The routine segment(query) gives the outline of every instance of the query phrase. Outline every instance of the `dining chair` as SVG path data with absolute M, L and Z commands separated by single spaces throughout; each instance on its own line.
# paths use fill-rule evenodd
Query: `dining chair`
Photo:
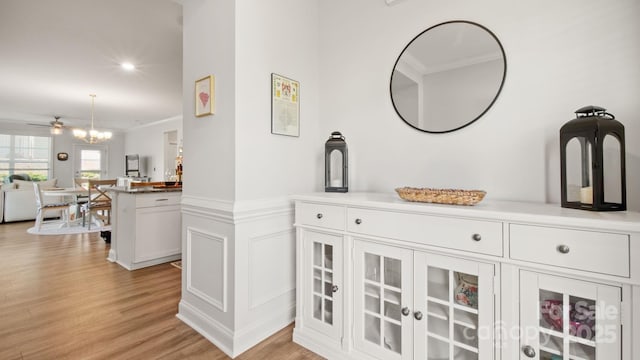
M 80 215 L 82 210 L 82 206 L 86 204 L 88 202 L 89 198 L 88 193 L 85 195 L 81 195 L 81 194 L 76 195 L 76 217 Z M 74 184 L 76 188 L 82 188 L 87 190 L 87 192 L 88 192 L 89 186 L 89 179 L 87 178 L 74 178 Z
M 83 188 L 88 189 L 89 183 L 89 179 L 87 178 L 74 178 L 74 183 L 76 187 L 79 187 Z
M 104 188 L 116 186 L 117 180 L 113 179 L 111 180 L 88 180 L 88 200 L 86 204 L 82 206 L 83 212 L 83 226 L 85 226 L 85 221 L 88 216 L 88 229 L 91 229 L 92 221 L 92 216 L 102 221 L 104 225 L 109 225 L 111 218 L 111 198 L 106 189 Z
M 42 190 L 38 182 L 34 182 L 35 200 L 36 198 L 37 210 L 35 228 L 39 232 L 44 221 L 44 216 L 47 211 L 57 210 L 61 211 L 61 225 L 66 223 L 67 226 L 69 226 L 69 207 L 73 204 L 65 202 L 49 203 L 45 203 L 43 200 Z

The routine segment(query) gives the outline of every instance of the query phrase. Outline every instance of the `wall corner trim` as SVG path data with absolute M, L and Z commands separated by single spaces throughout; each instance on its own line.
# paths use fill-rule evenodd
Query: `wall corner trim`
M 181 204 L 183 213 L 186 214 L 211 218 L 226 223 L 237 224 L 255 220 L 259 218 L 290 213 L 294 212 L 293 201 L 290 196 L 285 196 L 273 198 L 234 201 L 196 197 L 194 196 L 183 195 Z

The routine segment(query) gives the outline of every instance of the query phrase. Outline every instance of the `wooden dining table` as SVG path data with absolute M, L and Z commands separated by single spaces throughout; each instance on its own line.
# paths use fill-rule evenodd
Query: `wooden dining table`
M 79 196 L 89 196 L 89 190 L 81 187 L 71 187 L 69 188 L 46 188 L 42 189 L 42 194 L 45 196 L 72 196 L 76 197 Z
M 81 205 L 78 201 L 79 197 L 89 197 L 89 190 L 85 188 L 81 187 L 71 187 L 67 188 L 42 188 L 42 196 L 53 197 L 63 197 L 71 199 L 70 205 L 76 204 L 75 220 L 78 220 L 81 212 L 80 209 Z

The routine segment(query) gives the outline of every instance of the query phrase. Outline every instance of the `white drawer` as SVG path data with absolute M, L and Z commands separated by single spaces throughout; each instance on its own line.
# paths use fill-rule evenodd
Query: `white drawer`
M 298 224 L 315 226 L 339 230 L 344 230 L 345 226 L 345 208 L 341 206 L 326 205 L 311 203 L 297 202 L 295 210 L 296 222 Z
M 502 256 L 502 223 L 498 222 L 442 217 L 419 214 L 383 211 L 353 208 L 349 208 L 347 218 L 347 228 L 349 232 L 409 241 L 423 244 L 498 256 Z
M 160 206 L 179 205 L 181 198 L 181 193 L 160 192 L 162 193 L 145 193 L 136 195 L 136 208 L 140 208 Z
M 630 277 L 629 235 L 619 234 L 537 226 L 510 224 L 510 257 L 514 259 L 606 274 Z

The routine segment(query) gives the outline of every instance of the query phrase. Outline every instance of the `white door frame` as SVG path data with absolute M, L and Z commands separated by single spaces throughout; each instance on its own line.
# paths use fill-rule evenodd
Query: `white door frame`
M 109 165 L 108 156 L 108 147 L 105 145 L 74 144 L 73 144 L 73 155 L 72 172 L 72 176 L 71 181 L 73 182 L 76 177 L 79 177 L 80 163 L 79 165 L 80 157 L 80 152 L 83 150 L 97 150 L 101 151 L 101 164 L 100 175 L 101 179 L 107 178 L 108 170 L 108 163 Z

